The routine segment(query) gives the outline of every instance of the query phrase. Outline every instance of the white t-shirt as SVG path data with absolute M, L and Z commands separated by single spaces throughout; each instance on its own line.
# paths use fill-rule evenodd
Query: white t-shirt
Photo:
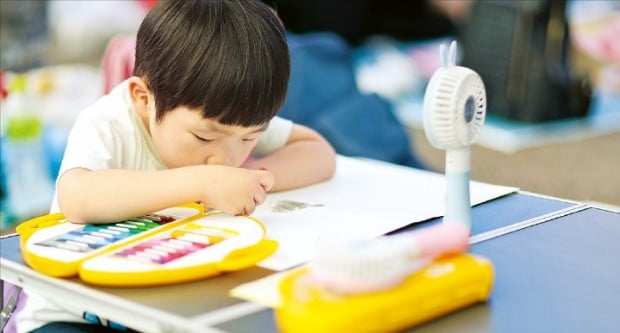
M 125 81 L 117 86 L 110 94 L 102 97 L 91 106 L 81 112 L 70 133 L 59 173 L 59 177 L 65 172 L 74 168 L 83 168 L 93 170 L 116 169 L 147 170 L 160 170 L 166 168 L 158 154 L 151 138 L 141 119 L 133 109 L 129 95 L 128 83 Z M 61 306 L 25 290 L 28 296 L 25 305 L 15 318 L 19 332 L 27 332 L 53 321 L 66 321 L 85 322 L 82 318 L 83 308 Z M 271 121 L 266 131 L 261 134 L 253 155 L 262 156 L 280 148 L 286 144 L 292 130 L 292 122 L 275 116 Z M 50 212 L 59 212 L 57 197 L 55 194 Z
M 72 168 L 83 168 L 91 170 L 119 169 L 142 170 L 160 170 L 165 168 L 150 136 L 140 117 L 133 110 L 130 100 L 127 80 L 125 81 L 107 95 L 101 98 L 95 103 L 80 114 L 75 123 L 69 136 L 63 160 L 59 172 L 59 176 Z M 262 133 L 252 154 L 260 156 L 265 155 L 285 145 L 290 135 L 292 128 L 292 122 L 275 116 L 271 121 L 267 130 Z M 59 212 L 56 194 L 51 207 L 51 212 Z

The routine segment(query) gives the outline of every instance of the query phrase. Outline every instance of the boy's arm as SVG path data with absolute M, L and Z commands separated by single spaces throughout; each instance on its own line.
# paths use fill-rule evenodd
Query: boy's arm
M 76 223 L 97 223 L 114 222 L 152 212 L 184 203 L 198 201 L 202 203 L 208 208 L 215 208 L 231 214 L 250 214 L 256 206 L 264 201 L 266 192 L 273 184 L 273 176 L 268 172 L 214 165 L 201 165 L 159 171 L 113 170 L 93 171 L 81 168 L 70 169 L 62 175 L 57 184 L 59 205 L 66 218 Z
M 277 191 L 295 188 L 316 183 L 331 178 L 335 171 L 336 160 L 335 159 L 336 155 L 334 150 L 328 142 L 319 134 L 313 130 L 302 125 L 294 124 L 291 134 L 285 146 L 261 158 L 247 161 L 244 167 L 252 169 L 266 168 L 274 175 L 275 181 L 272 191 Z

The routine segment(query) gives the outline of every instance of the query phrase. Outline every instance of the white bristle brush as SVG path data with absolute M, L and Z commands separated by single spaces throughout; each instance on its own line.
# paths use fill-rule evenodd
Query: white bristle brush
M 468 248 L 469 234 L 469 228 L 462 224 L 447 224 L 443 223 L 422 229 L 379 238 L 370 240 L 356 241 L 343 243 L 339 242 L 324 242 L 318 246 L 316 255 L 310 265 L 311 275 L 315 282 L 326 288 L 342 294 L 351 294 L 379 290 L 391 287 L 399 283 L 407 276 L 413 272 L 425 266 L 434 259 L 445 255 L 462 253 Z
M 319 244 L 315 257 L 310 266 L 313 279 L 319 284 L 330 290 L 346 294 L 375 291 L 391 287 L 399 283 L 412 272 L 424 266 L 437 257 L 464 252 L 468 247 L 469 235 L 471 227 L 471 213 L 469 189 L 470 169 L 470 146 L 477 135 L 484 121 L 486 108 L 486 96 L 482 79 L 473 71 L 464 67 L 456 66 L 456 43 L 453 41 L 448 52 L 443 44 L 440 49 L 442 66 L 433 75 L 427 87 L 424 99 L 424 128 L 428 139 L 434 147 L 446 150 L 446 212 L 443 223 L 418 230 L 371 240 L 341 243 L 337 242 L 324 242 Z

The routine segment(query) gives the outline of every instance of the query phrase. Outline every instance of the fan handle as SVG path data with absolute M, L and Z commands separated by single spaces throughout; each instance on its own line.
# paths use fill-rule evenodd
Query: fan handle
M 446 213 L 444 217 L 444 223 L 460 223 L 466 225 L 470 230 L 472 221 L 471 214 L 470 191 L 470 147 L 458 149 L 450 149 L 446 151 L 446 163 L 445 170 L 447 186 L 446 189 Z

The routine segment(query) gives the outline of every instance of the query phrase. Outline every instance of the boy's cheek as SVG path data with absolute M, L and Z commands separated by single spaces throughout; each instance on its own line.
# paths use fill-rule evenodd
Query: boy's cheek
M 258 159 L 250 155 L 243 161 L 243 162 L 240 167 L 246 168 L 249 169 L 256 169 L 255 164 L 257 163 L 255 163 Z

